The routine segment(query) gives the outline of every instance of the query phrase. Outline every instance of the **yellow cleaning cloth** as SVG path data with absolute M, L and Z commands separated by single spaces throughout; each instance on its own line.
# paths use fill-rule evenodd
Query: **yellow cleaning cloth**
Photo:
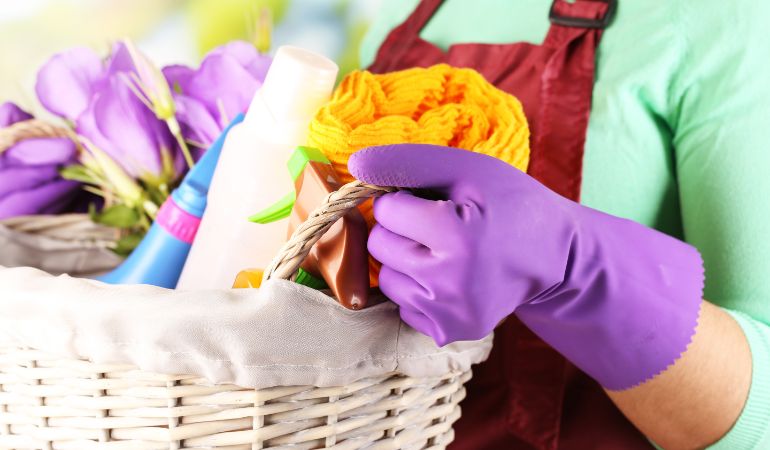
M 347 161 L 356 150 L 371 146 L 402 143 L 419 143 L 441 145 L 460 148 L 496 157 L 525 172 L 529 161 L 529 128 L 520 102 L 514 97 L 496 88 L 474 70 L 440 64 L 429 68 L 416 68 L 379 75 L 364 71 L 355 71 L 348 75 L 336 89 L 329 103 L 319 110 L 311 124 L 308 145 L 320 149 L 332 163 L 341 180 L 346 183 L 353 180 L 347 169 Z M 366 202 L 360 208 L 370 228 L 374 222 L 371 210 L 371 202 Z M 379 265 L 370 257 L 370 282 L 376 287 Z
M 400 143 L 422 143 L 455 147 L 494 156 L 525 172 L 529 161 L 529 128 L 520 102 L 514 97 L 496 88 L 474 70 L 440 64 L 429 68 L 416 68 L 379 75 L 364 71 L 355 71 L 348 75 L 335 91 L 329 103 L 319 110 L 310 126 L 309 145 L 320 149 L 330 160 L 344 183 L 353 180 L 347 169 L 347 162 L 352 153 L 365 147 Z

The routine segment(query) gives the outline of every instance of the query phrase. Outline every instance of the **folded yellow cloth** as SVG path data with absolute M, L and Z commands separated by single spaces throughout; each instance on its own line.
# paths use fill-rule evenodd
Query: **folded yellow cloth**
M 496 88 L 474 70 L 441 64 L 427 68 L 417 68 L 378 75 L 365 71 L 355 71 L 348 75 L 336 89 L 330 102 L 318 111 L 310 126 L 309 145 L 320 149 L 331 161 L 343 182 L 353 181 L 346 166 L 350 155 L 361 148 L 378 145 L 402 143 L 423 143 L 456 147 L 494 156 L 525 172 L 529 161 L 529 128 L 520 102 L 514 97 Z
M 330 102 L 320 109 L 311 124 L 308 145 L 320 149 L 332 163 L 342 182 L 354 180 L 347 170 L 347 161 L 356 150 L 372 146 L 402 143 L 422 143 L 455 147 L 494 156 L 525 172 L 529 161 L 529 128 L 520 102 L 514 97 L 496 88 L 475 71 L 441 64 L 427 68 L 418 68 L 378 75 L 365 71 L 351 72 L 335 91 Z M 379 264 L 370 257 L 370 283 L 376 287 Z M 369 201 L 359 207 L 371 228 L 374 221 Z

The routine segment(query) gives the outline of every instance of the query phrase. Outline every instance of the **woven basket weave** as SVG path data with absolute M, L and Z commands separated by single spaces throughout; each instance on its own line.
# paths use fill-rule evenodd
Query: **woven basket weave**
M 452 425 L 460 416 L 459 402 L 465 397 L 464 383 L 470 379 L 471 372 L 451 373 L 435 378 L 413 378 L 394 373 L 333 388 L 301 386 L 248 389 L 232 385 L 214 385 L 199 377 L 149 373 L 130 366 L 95 364 L 87 361 L 66 359 L 27 348 L 0 347 L 0 448 L 27 449 L 254 449 L 442 449 L 454 439 Z M 298 228 L 265 273 L 267 278 L 291 278 L 314 242 L 346 211 L 366 199 L 393 190 L 354 182 L 329 195 L 323 205 Z

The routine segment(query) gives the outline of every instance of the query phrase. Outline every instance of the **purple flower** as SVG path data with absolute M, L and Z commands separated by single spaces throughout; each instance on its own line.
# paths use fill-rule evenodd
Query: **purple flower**
M 172 180 L 184 170 L 184 164 L 174 140 L 165 123 L 157 119 L 154 113 L 145 106 L 120 77 L 114 76 L 108 78 L 103 88 L 97 91 L 86 109 L 77 121 L 77 129 L 80 134 L 122 166 L 125 171 L 133 177 L 157 184 Z
M 253 45 L 244 41 L 234 41 L 213 50 L 206 56 L 197 71 L 185 66 L 176 65 L 165 67 L 162 72 L 172 87 L 177 108 L 177 116 L 182 125 L 185 136 L 192 141 L 207 147 L 218 137 L 221 132 L 236 115 L 246 111 L 253 96 L 262 83 L 271 62 L 270 57 L 260 54 Z
M 0 153 L 0 219 L 23 215 L 59 213 L 67 208 L 79 191 L 79 183 L 62 179 L 58 172 L 62 167 L 76 162 L 76 147 L 70 140 L 62 138 L 49 138 L 45 139 L 27 139 Z M 5 127 L 33 117 L 12 103 L 8 102 L 0 105 L 0 127 Z
M 93 95 L 94 91 L 98 88 L 105 76 L 104 64 L 99 56 L 89 49 L 77 47 L 55 55 L 39 70 L 35 88 L 38 98 L 46 109 L 55 114 L 74 122 L 87 107 Z
M 129 82 L 138 72 L 131 54 L 124 43 L 117 43 L 107 61 L 103 61 L 93 52 L 87 49 L 75 49 L 55 55 L 38 72 L 36 91 L 41 103 L 52 112 L 73 121 L 78 133 L 114 160 L 131 176 L 156 184 L 168 183 L 178 177 L 184 170 L 184 163 L 178 146 L 163 122 L 132 91 Z
M 116 44 L 111 55 L 104 61 L 89 49 L 77 48 L 55 55 L 39 70 L 36 91 L 41 103 L 50 111 L 73 122 L 79 134 L 118 163 L 131 176 L 155 184 L 167 183 L 177 178 L 185 169 L 180 146 L 183 142 L 168 131 L 169 124 L 162 121 L 172 122 L 177 131 L 181 122 L 183 136 L 207 148 L 235 116 L 246 110 L 251 99 L 263 80 L 271 61 L 269 57 L 259 54 L 251 43 L 236 41 L 210 51 L 197 71 L 184 66 L 170 66 L 163 69 L 163 75 L 174 89 L 174 103 L 163 104 L 163 111 L 176 112 L 176 117 L 159 117 L 156 108 L 165 97 L 159 94 L 167 91 L 153 75 L 151 64 L 138 50 L 129 48 L 123 43 Z

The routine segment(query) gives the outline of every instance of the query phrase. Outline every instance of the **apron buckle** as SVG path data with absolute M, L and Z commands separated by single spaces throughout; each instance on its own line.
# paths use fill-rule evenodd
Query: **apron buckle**
M 583 28 L 600 29 L 606 29 L 609 25 L 613 18 L 617 9 L 617 0 L 599 0 L 608 4 L 607 10 L 606 10 L 602 18 L 592 19 L 580 17 L 562 16 L 556 12 L 556 3 L 561 0 L 555 0 L 552 5 L 549 14 L 549 21 L 553 24 L 569 27 Z

